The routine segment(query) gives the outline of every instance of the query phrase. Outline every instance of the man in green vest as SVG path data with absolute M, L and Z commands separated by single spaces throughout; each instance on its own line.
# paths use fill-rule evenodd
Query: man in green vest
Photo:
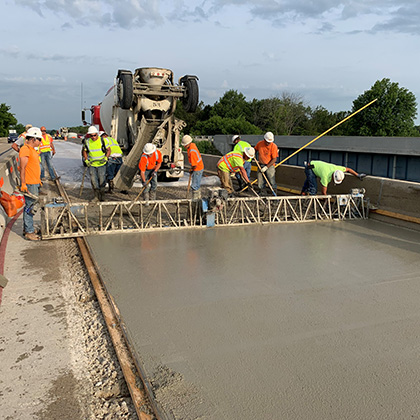
M 93 201 L 104 201 L 104 196 L 106 180 L 106 172 L 108 157 L 110 156 L 111 152 L 107 139 L 101 138 L 98 130 L 95 126 L 91 126 L 88 130 L 82 151 L 83 158 L 86 164 L 89 168 L 91 183 L 95 196 Z
M 242 154 L 247 147 L 251 147 L 250 143 L 243 141 L 239 135 L 234 135 L 232 138 L 232 142 L 234 145 L 233 151 Z M 244 157 L 244 164 L 243 166 L 247 174 L 248 178 L 249 179 L 250 179 L 251 171 L 251 163 L 252 159 L 245 159 Z M 239 172 L 238 171 L 235 175 L 235 176 L 239 184 L 238 191 L 242 190 L 244 186 L 244 184 L 241 176 Z
M 107 139 L 111 151 L 110 155 L 108 159 L 106 171 L 106 178 L 108 185 L 108 192 L 111 193 L 114 187 L 113 180 L 115 177 L 123 162 L 122 158 L 123 154 L 121 149 L 117 141 L 106 133 L 104 132 L 100 132 L 100 137 Z

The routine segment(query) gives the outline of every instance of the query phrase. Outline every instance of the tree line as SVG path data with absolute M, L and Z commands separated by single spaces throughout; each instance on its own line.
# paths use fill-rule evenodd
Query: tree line
M 417 115 L 417 107 L 415 95 L 396 83 L 385 78 L 375 82 L 373 86 L 354 100 L 350 111 L 330 112 L 322 106 L 312 108 L 306 104 L 303 96 L 299 94 L 284 92 L 280 95 L 265 99 L 253 99 L 248 102 L 243 94 L 235 90 L 229 90 L 212 106 L 200 103 L 196 112 L 188 115 L 181 106 L 177 106 L 176 116 L 188 123 L 184 134 L 199 135 L 230 134 L 262 134 L 269 130 L 278 135 L 319 135 L 376 98 L 376 102 L 327 134 L 339 136 L 395 136 L 408 137 L 420 135 L 420 127 L 415 125 L 415 119 Z
M 415 95 L 397 83 L 385 78 L 375 82 L 373 86 L 355 99 L 351 111 L 330 112 L 322 106 L 310 108 L 301 94 L 284 92 L 279 95 L 264 99 L 253 99 L 248 102 L 243 94 L 235 90 L 229 90 L 213 105 L 206 105 L 200 101 L 197 111 L 191 114 L 185 112 L 179 101 L 174 115 L 187 123 L 184 134 L 198 135 L 233 134 L 262 134 L 270 130 L 276 135 L 319 135 L 376 98 L 376 102 L 327 134 L 341 136 L 376 136 L 405 137 L 420 136 L 420 126 L 416 126 L 417 106 Z M 10 111 L 10 107 L 3 103 L 0 107 L 0 137 L 8 136 L 8 129 L 15 129 L 19 133 L 24 131 L 24 125 L 20 124 Z M 86 126 L 69 127 L 69 131 L 73 131 L 82 134 L 86 132 Z

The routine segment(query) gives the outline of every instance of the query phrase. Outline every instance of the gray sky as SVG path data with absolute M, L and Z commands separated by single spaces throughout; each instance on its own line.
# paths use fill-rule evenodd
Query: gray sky
M 105 93 L 112 84 L 118 69 L 134 70 L 139 67 L 164 67 L 173 70 L 176 80 L 186 74 L 193 74 L 199 77 L 200 99 L 206 104 L 213 104 L 226 90 L 234 89 L 244 94 L 248 100 L 266 98 L 286 92 L 302 94 L 310 107 L 322 106 L 331 111 L 350 110 L 354 99 L 382 78 L 388 78 L 420 97 L 419 73 L 420 2 L 416 0 L 262 0 L 258 1 L 236 0 L 172 1 L 160 0 L 3 0 L 0 6 L 2 21 L 0 28 L 0 102 L 10 105 L 19 122 L 56 128 L 81 124 L 81 87 L 83 83 L 83 106 L 88 107 L 101 101 Z

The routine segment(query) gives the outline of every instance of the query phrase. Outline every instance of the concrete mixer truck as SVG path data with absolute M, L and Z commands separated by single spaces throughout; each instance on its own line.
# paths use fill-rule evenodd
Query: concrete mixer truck
M 163 162 L 161 168 L 165 179 L 183 177 L 184 160 L 179 140 L 180 133 L 187 123 L 174 117 L 177 101 L 180 100 L 186 112 L 195 112 L 199 100 L 198 77 L 191 75 L 186 75 L 180 78 L 178 83 L 174 83 L 173 72 L 169 69 L 145 67 L 136 69 L 134 73 L 127 70 L 118 70 L 114 85 L 109 89 L 101 103 L 91 108 L 92 116 L 92 124 L 96 125 L 117 140 L 125 155 L 121 168 L 114 180 L 114 186 L 121 190 L 127 190 L 132 187 L 134 177 L 138 171 L 138 163 L 145 144 L 150 142 L 156 145 L 163 155 Z M 84 111 L 82 111 L 82 120 L 85 121 Z

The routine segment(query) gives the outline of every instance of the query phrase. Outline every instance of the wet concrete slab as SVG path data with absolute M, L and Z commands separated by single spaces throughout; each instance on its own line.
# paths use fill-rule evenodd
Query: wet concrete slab
M 89 237 L 88 241 L 108 290 L 117 303 L 137 354 L 142 363 L 159 402 L 167 413 L 177 419 L 382 419 L 415 418 L 420 415 L 419 361 L 420 331 L 420 238 L 419 233 L 370 220 L 362 221 L 237 227 Z

